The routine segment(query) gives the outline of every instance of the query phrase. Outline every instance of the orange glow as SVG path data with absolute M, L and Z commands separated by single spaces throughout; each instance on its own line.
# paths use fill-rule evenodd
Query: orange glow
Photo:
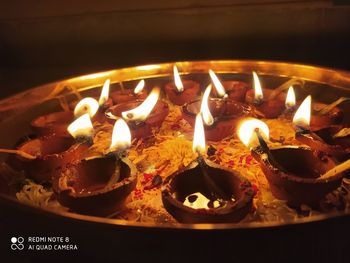
M 114 152 L 115 151 L 121 151 L 125 150 L 129 148 L 131 144 L 131 135 L 130 130 L 127 124 L 123 119 L 119 118 L 116 122 L 113 129 L 112 137 L 112 141 L 110 147 L 110 151 Z
M 130 121 L 144 121 L 152 111 L 158 100 L 160 93 L 160 89 L 157 87 L 155 87 L 144 101 L 137 107 L 131 110 L 123 112 L 122 113 L 123 118 Z
M 258 139 L 256 135 L 255 130 L 258 129 L 260 133 L 260 134 L 265 140 L 269 140 L 269 129 L 267 125 L 263 121 L 256 119 L 247 119 L 242 122 L 239 126 L 238 131 L 238 136 L 242 143 L 249 148 L 252 148 L 258 145 L 259 145 Z
M 110 81 L 110 79 L 107 79 L 104 84 L 103 86 L 99 100 L 99 106 L 101 106 L 105 104 L 108 99 L 109 95 Z
M 296 112 L 293 118 L 293 122 L 294 126 L 302 128 L 308 129 L 310 125 L 311 111 L 311 103 L 312 99 L 310 94 L 308 97 L 306 97 Z
M 143 89 L 145 85 L 145 81 L 143 80 L 141 80 L 137 85 L 134 90 L 135 95 L 136 94 L 140 93 Z
M 211 78 L 215 88 L 216 88 L 216 90 L 219 96 L 223 98 L 228 96 L 227 95 L 226 92 L 222 84 L 214 72 L 210 68 L 209 73 L 209 74 Z
M 288 91 L 285 103 L 286 109 L 290 109 L 294 107 L 295 107 L 296 103 L 296 99 L 295 94 L 293 87 L 294 86 L 290 86 L 288 90 Z
M 200 113 L 196 116 L 194 132 L 193 144 L 192 148 L 194 152 L 196 152 L 200 154 L 204 154 L 206 145 L 205 142 L 205 136 L 203 123 L 201 114 Z
M 87 113 L 88 113 L 91 118 L 95 115 L 99 107 L 99 103 L 94 98 L 88 97 L 79 101 L 74 110 L 74 115 L 75 117 L 79 117 Z
M 89 115 L 88 113 L 85 113 L 70 124 L 67 129 L 71 136 L 75 138 L 82 137 L 92 137 L 94 132 L 93 126 Z
M 214 122 L 214 120 L 209 108 L 208 103 L 208 101 L 212 86 L 211 87 L 211 83 L 206 89 L 203 95 L 202 101 L 201 104 L 201 108 L 200 108 L 204 123 L 209 126 L 213 124 Z
M 184 89 L 183 84 L 180 77 L 177 67 L 174 64 L 173 71 L 174 75 L 174 79 L 175 85 L 178 91 L 179 92 L 183 92 Z
M 251 73 L 253 74 L 254 84 L 254 99 L 257 103 L 258 102 L 263 100 L 263 94 L 261 84 L 258 76 L 256 72 L 254 71 Z

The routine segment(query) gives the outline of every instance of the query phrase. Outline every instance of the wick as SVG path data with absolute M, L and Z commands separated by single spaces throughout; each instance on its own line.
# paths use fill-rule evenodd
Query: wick
M 324 143 L 325 141 L 319 136 L 308 128 L 305 128 L 301 126 L 297 126 L 296 129 L 297 127 L 296 137 L 301 136 L 309 136 L 316 140 L 317 140 Z
M 207 165 L 202 155 L 198 152 L 198 154 L 197 161 L 201 169 L 201 171 L 204 176 L 205 181 L 209 190 L 211 194 L 212 198 L 217 199 L 225 199 L 226 194 L 221 190 L 208 174 L 207 171 Z
M 264 101 L 262 97 L 259 96 L 258 98 L 254 98 L 253 103 L 253 104 L 258 105 L 259 105 L 263 104 L 263 100 Z
M 256 128 L 255 131 L 256 135 L 257 135 L 260 146 L 260 149 L 267 155 L 270 162 L 273 166 L 282 171 L 284 171 L 284 170 L 280 164 L 276 161 L 271 152 L 266 142 L 261 135 L 258 128 Z
M 20 150 L 3 149 L 0 149 L 0 152 L 5 153 L 16 154 L 24 158 L 32 160 L 36 159 L 37 157 L 35 156 Z
M 345 171 L 350 169 L 350 159 L 348 159 L 348 160 L 334 167 L 330 170 L 328 171 L 320 177 L 319 176 L 318 180 L 333 177 Z
M 87 144 L 91 146 L 92 144 L 93 146 L 93 138 L 90 136 L 79 136 L 75 138 L 75 140 L 76 144 L 80 145 L 81 144 Z

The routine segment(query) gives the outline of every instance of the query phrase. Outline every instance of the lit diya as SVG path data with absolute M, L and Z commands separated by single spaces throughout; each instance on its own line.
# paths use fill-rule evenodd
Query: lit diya
M 260 81 L 258 75 L 253 71 L 253 77 L 254 89 L 248 90 L 245 99 L 247 103 L 254 106 L 256 113 L 262 117 L 269 118 L 276 118 L 284 112 L 286 108 L 290 110 L 296 105 L 291 106 L 285 103 L 287 96 L 284 91 L 294 85 L 298 85 L 303 86 L 304 84 L 303 80 L 292 79 L 283 84 L 274 90 L 270 89 L 262 89 Z M 292 99 L 292 94 L 289 94 L 290 97 L 287 99 Z M 291 90 L 290 92 L 295 92 Z
M 144 100 L 147 96 L 148 95 L 147 90 L 144 89 L 145 84 L 145 80 L 141 80 L 133 90 L 131 89 L 125 89 L 122 85 L 120 90 L 118 90 L 111 92 L 110 96 L 115 104 L 118 104 L 136 100 Z
M 163 101 L 159 100 L 160 90 L 158 87 L 155 87 L 144 101 L 140 100 L 132 101 L 119 104 L 114 106 L 110 108 L 106 111 L 106 115 L 110 122 L 117 118 L 123 117 L 127 121 L 130 128 L 133 138 L 144 138 L 148 137 L 152 135 L 152 128 L 159 128 L 168 114 L 169 112 L 169 107 L 167 103 Z
M 19 161 L 20 169 L 23 169 L 29 177 L 40 183 L 51 181 L 54 174 L 60 167 L 64 167 L 68 164 L 73 163 L 81 159 L 86 151 L 92 143 L 93 127 L 90 118 L 88 114 L 84 114 L 72 123 L 68 128 L 69 133 L 73 136 L 69 137 L 65 137 L 54 135 L 35 138 L 27 141 L 20 145 L 14 153 L 16 153 Z
M 204 129 L 201 115 L 197 113 L 193 143 L 193 151 L 198 153 L 198 158 L 186 167 L 169 176 L 162 188 L 162 198 L 163 204 L 167 211 L 180 223 L 227 223 L 238 222 L 244 218 L 251 210 L 254 191 L 249 181 L 243 177 L 237 172 L 218 165 L 204 158 L 205 148 L 205 140 Z
M 184 105 L 184 104 L 197 98 L 200 94 L 200 86 L 198 82 L 191 80 L 181 80 L 178 70 L 176 66 L 173 67 L 174 77 L 174 82 L 170 82 L 165 85 L 165 91 L 169 99 L 173 104 L 178 105 Z
M 300 106 L 295 115 L 293 119 L 293 123 L 296 128 L 295 138 L 301 142 L 309 146 L 314 150 L 318 151 L 323 152 L 336 157 L 341 160 L 347 159 L 350 155 L 350 128 L 344 128 L 339 125 L 332 125 L 315 131 L 311 131 L 310 127 L 310 123 L 314 117 L 314 115 L 311 115 L 311 96 L 308 96 L 303 102 Z
M 131 136 L 129 128 L 123 119 L 118 119 L 114 125 L 111 145 L 107 153 L 102 156 L 88 158 L 84 159 L 77 163 L 72 164 L 61 170 L 60 174 L 53 179 L 53 189 L 58 201 L 64 206 L 68 207 L 73 211 L 86 214 L 106 216 L 119 211 L 128 195 L 136 186 L 137 178 L 136 169 L 127 157 L 127 150 L 130 146 L 131 142 Z
M 202 113 L 205 125 L 206 136 L 208 140 L 213 141 L 218 141 L 224 138 L 233 134 L 238 123 L 242 118 L 248 116 L 251 111 L 250 107 L 245 104 L 240 103 L 227 98 L 209 98 L 211 90 L 212 85 L 209 85 L 204 92 L 202 100 L 197 100 L 190 102 L 186 104 L 182 107 L 182 115 L 185 120 L 193 127 L 195 123 L 195 119 L 196 115 L 200 112 Z
M 216 74 L 211 70 L 209 70 L 209 74 L 211 78 L 212 82 L 215 87 L 216 88 L 212 90 L 212 96 L 215 97 L 221 98 L 225 97 L 225 95 L 230 99 L 234 101 L 244 102 L 245 100 L 246 93 L 248 89 L 248 84 L 242 81 L 230 80 L 220 81 Z
M 288 146 L 277 147 L 269 149 L 265 141 L 269 136 L 269 129 L 265 123 L 256 119 L 252 119 L 243 122 L 240 127 L 239 132 L 239 136 L 241 140 L 247 147 L 251 148 L 252 156 L 259 162 L 260 166 L 268 181 L 272 192 L 275 197 L 282 200 L 286 200 L 289 205 L 294 206 L 299 206 L 303 204 L 309 205 L 313 207 L 318 207 L 320 200 L 329 193 L 337 189 L 341 184 L 344 174 L 340 172 L 335 173 L 334 170 L 340 171 L 336 165 L 336 161 L 330 157 L 324 154 L 316 152 L 311 149 L 306 147 Z

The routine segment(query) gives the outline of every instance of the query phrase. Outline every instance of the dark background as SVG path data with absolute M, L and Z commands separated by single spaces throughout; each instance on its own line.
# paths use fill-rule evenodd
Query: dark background
M 40 0 L 27 1 L 13 0 L 0 2 L 0 97 L 5 97 L 25 89 L 48 82 L 77 75 L 132 65 L 172 61 L 208 59 L 252 59 L 285 61 L 317 65 L 350 70 L 350 1 L 312 0 L 187 0 L 168 1 L 156 0 L 101 1 L 83 0 Z M 123 229 L 112 231 L 103 225 L 98 227 L 80 222 L 51 221 L 40 215 L 25 213 L 10 205 L 5 212 L 0 211 L 0 226 L 1 248 L 7 253 L 11 235 L 69 235 L 81 245 L 80 256 L 87 261 L 106 257 L 130 259 L 134 256 L 140 261 L 144 257 L 172 261 L 215 259 L 229 259 L 233 262 L 259 261 L 263 258 L 280 262 L 296 261 L 325 262 L 348 262 L 348 237 L 350 230 L 348 218 L 312 224 L 274 229 L 242 231 L 217 231 L 200 233 L 163 231 L 158 232 Z M 11 254 L 13 262 L 30 262 L 39 260 L 34 256 Z M 132 247 L 145 244 L 144 250 L 133 251 Z M 59 258 L 55 254 L 49 256 L 54 262 Z M 182 248 L 174 252 L 173 247 Z M 103 248 L 104 240 L 108 246 Z
M 144 1 L 140 0 L 118 1 L 107 0 L 97 1 L 88 0 L 66 1 L 53 0 L 39 1 L 26 1 L 14 0 L 0 2 L 0 83 L 1 97 L 5 97 L 24 89 L 48 82 L 80 74 L 132 65 L 181 60 L 218 59 L 253 59 L 286 61 L 318 65 L 346 69 L 350 69 L 349 51 L 350 41 L 350 1 L 310 0 L 186 0 L 170 1 L 152 0 Z

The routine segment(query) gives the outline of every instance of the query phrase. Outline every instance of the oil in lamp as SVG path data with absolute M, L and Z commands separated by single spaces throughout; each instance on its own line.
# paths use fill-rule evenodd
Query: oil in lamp
M 152 135 L 152 128 L 159 128 L 168 114 L 169 112 L 169 108 L 168 104 L 163 101 L 158 100 L 160 94 L 160 90 L 158 87 L 154 87 L 148 97 L 144 100 L 139 100 L 122 103 L 109 108 L 106 112 L 107 120 L 108 118 L 110 122 L 119 117 L 124 118 L 128 122 L 133 138 L 144 138 L 148 137 Z
M 182 115 L 185 120 L 193 127 L 195 124 L 195 119 L 196 115 L 201 111 L 205 125 L 206 136 L 208 140 L 213 141 L 217 141 L 221 140 L 226 137 L 232 135 L 235 131 L 238 122 L 244 117 L 248 116 L 251 112 L 250 107 L 245 104 L 240 103 L 227 98 L 209 98 L 210 93 L 212 88 L 211 83 L 206 89 L 203 95 L 202 100 L 197 100 L 190 102 L 186 104 L 182 107 Z
M 136 100 L 144 100 L 147 96 L 148 95 L 147 90 L 144 89 L 145 84 L 145 80 L 141 80 L 134 89 L 135 90 L 129 89 L 125 89 L 122 85 L 120 90 L 113 91 L 110 95 L 112 99 L 114 104 L 118 104 Z
M 320 200 L 329 193 L 338 188 L 342 181 L 344 173 L 333 173 L 326 175 L 327 171 L 331 171 L 337 164 L 335 160 L 324 154 L 316 152 L 309 148 L 297 146 L 286 146 L 276 147 L 269 149 L 264 139 L 269 137 L 267 124 L 257 119 L 243 121 L 239 129 L 239 137 L 244 144 L 251 149 L 252 156 L 259 162 L 260 166 L 268 181 L 271 191 L 275 197 L 282 200 L 286 200 L 289 205 L 296 207 L 305 204 L 314 207 L 318 207 Z
M 241 81 L 231 80 L 220 81 L 219 79 L 214 72 L 215 71 L 209 70 L 209 74 L 210 76 L 215 89 L 212 90 L 212 93 L 213 97 L 225 97 L 225 94 L 227 94 L 228 98 L 234 101 L 242 102 L 246 101 L 245 100 L 246 93 L 248 89 L 248 84 L 244 82 Z
M 28 176 L 36 181 L 41 183 L 50 181 L 58 169 L 79 160 L 83 157 L 85 151 L 91 146 L 92 141 L 92 137 L 94 130 L 90 118 L 88 114 L 84 114 L 77 119 L 67 128 L 71 136 L 67 137 L 54 135 L 35 138 L 27 141 L 20 145 L 17 150 L 33 157 L 28 159 L 28 156 L 22 155 L 18 156 L 20 168 L 21 169 L 25 170 Z
M 71 164 L 61 170 L 59 175 L 55 176 L 53 182 L 53 189 L 58 201 L 64 206 L 68 207 L 72 210 L 80 213 L 103 216 L 110 215 L 119 211 L 128 195 L 136 186 L 137 178 L 136 169 L 127 157 L 127 150 L 130 146 L 131 142 L 131 135 L 127 123 L 122 119 L 118 119 L 114 125 L 111 144 L 107 152 L 102 156 L 86 158 L 77 163 Z
M 182 106 L 183 105 L 188 102 L 196 99 L 200 94 L 200 86 L 198 82 L 191 80 L 181 80 L 181 79 L 177 68 L 175 64 L 173 68 L 174 78 L 174 82 L 170 82 L 165 85 L 165 91 L 169 99 L 173 104 Z
M 206 159 L 203 155 L 205 152 L 205 139 L 203 123 L 201 114 L 197 114 L 193 142 L 193 151 L 198 153 L 198 158 L 188 166 L 178 171 L 167 178 L 162 188 L 162 198 L 163 204 L 167 211 L 180 223 L 227 223 L 238 222 L 244 218 L 251 210 L 254 191 L 249 181 L 243 177 L 236 171 L 231 170 L 218 165 Z
M 314 150 L 326 153 L 335 157 L 340 160 L 344 160 L 349 158 L 350 154 L 350 134 L 345 131 L 349 128 L 343 128 L 339 125 L 331 125 L 321 129 L 314 131 L 310 130 L 310 123 L 314 117 L 314 115 L 311 115 L 311 96 L 308 96 L 303 102 L 300 106 L 296 113 L 293 119 L 293 123 L 296 128 L 295 138 L 299 141 L 309 146 Z

